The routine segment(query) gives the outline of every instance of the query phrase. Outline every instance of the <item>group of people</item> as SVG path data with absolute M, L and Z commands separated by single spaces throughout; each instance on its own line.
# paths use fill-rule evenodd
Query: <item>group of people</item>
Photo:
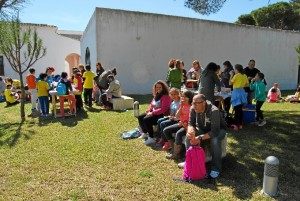
M 59 75 L 54 76 L 53 72 L 56 70 L 52 67 L 48 67 L 45 73 L 41 73 L 37 78 L 35 74 L 36 71 L 33 67 L 29 68 L 29 73 L 26 77 L 26 84 L 25 89 L 27 94 L 30 95 L 31 107 L 32 113 L 28 116 L 34 116 L 38 115 L 43 116 L 50 116 L 49 111 L 49 102 L 51 102 L 52 97 L 49 92 L 56 90 L 59 98 L 60 106 L 60 112 L 62 117 L 65 117 L 64 108 L 64 103 L 66 99 L 70 104 L 70 110 L 68 111 L 68 115 L 74 114 L 75 106 L 77 111 L 81 111 L 83 108 L 83 103 L 91 108 L 94 100 L 97 105 L 102 105 L 106 109 L 111 109 L 112 105 L 109 99 L 121 97 L 122 93 L 121 87 L 119 81 L 115 79 L 116 74 L 116 69 L 108 70 L 104 70 L 100 62 L 97 62 L 96 67 L 96 75 L 91 69 L 90 65 L 85 66 L 81 64 L 79 66 L 72 69 L 72 75 L 69 77 L 67 72 L 63 72 Z M 21 81 L 8 78 L 4 79 L 0 76 L 0 94 L 4 94 L 6 100 L 7 106 L 10 106 L 19 103 L 19 96 L 21 85 Z
M 187 136 L 186 141 L 184 142 L 186 150 L 192 145 L 197 145 L 201 143 L 209 143 L 210 141 L 211 152 L 213 156 L 212 162 L 212 167 L 209 176 L 213 178 L 218 177 L 222 169 L 221 149 L 220 144 L 226 133 L 226 123 L 218 108 L 206 99 L 205 95 L 201 94 L 194 95 L 192 91 L 187 90 L 181 91 L 174 87 L 170 89 L 166 82 L 159 80 L 153 85 L 153 98 L 146 112 L 138 116 L 138 120 L 141 134 L 140 138 L 145 140 L 145 145 L 150 145 L 156 143 L 162 146 L 161 151 L 170 151 L 165 157 L 169 159 L 181 159 L 181 154 L 183 141 L 183 137 Z M 159 138 L 158 142 L 154 138 L 154 133 L 153 126 L 158 125 L 158 129 L 157 133 Z M 185 163 L 180 163 L 178 167 L 183 167 Z
M 268 102 L 278 102 L 281 97 L 280 90 L 276 82 L 266 97 L 266 82 L 264 74 L 259 71 L 255 66 L 255 60 L 250 60 L 246 68 L 239 64 L 232 66 L 231 62 L 227 61 L 223 63 L 224 68 L 223 70 L 215 63 L 211 62 L 203 69 L 197 60 L 193 62 L 193 67 L 187 71 L 184 70 L 184 62 L 172 58 L 169 62 L 169 67 L 166 82 L 160 80 L 155 83 L 152 90 L 153 98 L 146 111 L 138 116 L 139 127 L 141 134 L 140 138 L 145 139 L 145 145 L 157 144 L 162 146 L 161 151 L 171 151 L 165 157 L 169 159 L 178 159 L 181 157 L 182 145 L 187 149 L 192 145 L 198 145 L 206 142 L 210 144 L 210 150 L 212 154 L 212 168 L 209 176 L 213 178 L 218 177 L 222 169 L 221 156 L 221 147 L 220 142 L 224 137 L 228 126 L 224 115 L 224 111 L 221 112 L 216 101 L 216 92 L 220 92 L 221 87 L 231 89 L 231 95 L 224 100 L 225 106 L 225 113 L 229 114 L 231 107 L 234 116 L 232 125 L 228 125 L 235 131 L 243 129 L 243 107 L 248 104 L 252 104 L 253 99 L 255 100 L 256 120 L 253 124 L 263 127 L 266 123 L 261 107 L 268 98 Z M 153 125 L 157 125 L 157 130 L 156 137 L 153 129 Z M 290 98 L 295 98 L 299 92 Z M 184 136 L 186 136 L 186 141 L 183 143 Z M 184 163 L 178 164 L 182 168 Z M 273 93 L 276 92 L 276 98 Z M 190 91 L 194 88 L 198 89 Z

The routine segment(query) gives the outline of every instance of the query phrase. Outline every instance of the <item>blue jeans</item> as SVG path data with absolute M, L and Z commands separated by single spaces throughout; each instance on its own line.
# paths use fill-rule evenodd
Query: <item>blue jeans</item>
M 164 142 L 167 142 L 167 140 L 166 136 L 165 136 L 163 131 L 165 127 L 172 125 L 176 123 L 178 123 L 178 121 L 176 120 L 171 120 L 167 117 L 163 117 L 163 118 L 158 119 L 157 123 L 158 127 L 158 131 L 160 132 L 161 137 Z
M 201 145 L 204 144 L 209 143 L 210 152 L 212 156 L 212 170 L 219 172 L 221 172 L 222 168 L 222 155 L 221 144 L 221 140 L 224 139 L 224 138 L 226 134 L 226 130 L 221 128 L 219 134 L 208 140 L 205 140 L 201 142 Z M 186 151 L 191 146 L 190 141 L 187 137 L 186 140 Z M 196 134 L 197 136 L 201 134 Z M 202 146 L 203 148 L 205 145 Z
M 39 98 L 38 96 L 41 112 L 42 110 L 42 114 L 49 114 L 49 101 L 48 96 L 40 96 Z

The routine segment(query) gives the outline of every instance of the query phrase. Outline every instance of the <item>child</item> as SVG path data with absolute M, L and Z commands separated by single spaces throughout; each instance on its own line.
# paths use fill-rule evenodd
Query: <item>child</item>
M 60 106 L 60 112 L 63 119 L 64 117 L 64 100 L 67 99 L 71 102 L 70 108 L 70 112 L 69 110 L 68 115 L 73 115 L 74 107 L 75 109 L 76 100 L 74 96 L 69 93 L 69 89 L 71 91 L 73 91 L 72 87 L 71 82 L 67 79 L 68 75 L 66 72 L 62 72 L 61 77 L 61 79 L 59 83 L 65 84 L 66 86 L 66 94 L 64 95 L 59 96 Z
M 170 145 L 173 149 L 173 153 L 166 156 L 167 159 L 178 159 L 181 151 L 182 143 L 182 137 L 186 135 L 186 129 L 188 125 L 190 109 L 192 102 L 193 97 L 193 93 L 190 91 L 184 91 L 181 98 L 181 102 L 180 103 L 179 108 L 176 113 L 176 118 L 180 121 L 176 124 L 166 127 L 163 131 Z M 176 133 L 175 137 L 175 141 L 172 135 L 174 133 Z
M 266 90 L 266 85 L 263 73 L 260 72 L 256 74 L 256 76 L 251 80 L 250 89 L 251 90 L 253 90 L 255 94 L 256 106 L 256 121 L 258 125 L 258 126 L 262 126 L 266 124 L 266 121 L 264 120 L 263 113 L 261 109 L 262 106 L 266 99 L 265 88 Z
M 271 103 L 275 103 L 279 102 L 278 94 L 277 93 L 277 89 L 276 88 L 272 88 L 270 92 L 268 94 L 268 102 Z
M 49 103 L 48 92 L 50 89 L 50 87 L 46 81 L 47 77 L 47 74 L 45 73 L 41 73 L 39 77 L 41 79 L 37 82 L 38 98 L 40 106 L 40 108 L 42 112 L 41 116 L 50 116 L 49 113 Z
M 283 100 L 287 101 L 290 101 L 292 103 L 299 103 L 300 101 L 300 86 L 296 89 L 296 93 L 293 95 L 289 95 Z
M 169 150 L 171 147 L 164 134 L 163 131 L 165 127 L 178 123 L 178 121 L 175 117 L 176 113 L 177 112 L 180 100 L 180 92 L 178 89 L 174 88 L 172 88 L 169 93 L 170 97 L 171 97 L 172 101 L 170 105 L 170 116 L 161 118 L 157 121 L 158 129 L 161 135 L 161 140 L 157 143 L 160 144 L 164 143 L 164 144 L 161 150 L 164 151 Z
M 74 69 L 73 74 L 74 72 L 74 78 L 73 82 L 74 86 L 75 89 L 79 91 L 75 94 L 76 104 L 76 109 L 78 113 L 81 109 L 83 109 L 82 95 L 81 97 L 83 87 L 82 83 L 82 79 L 80 71 L 78 69 Z
M 84 103 L 90 107 L 92 107 L 92 94 L 94 81 L 94 77 L 97 76 L 91 70 L 91 69 L 90 65 L 87 65 L 86 68 L 86 72 L 83 73 L 84 85 L 83 84 L 84 91 L 83 96 L 84 94 Z
M 270 88 L 268 92 L 267 97 L 270 98 L 271 93 L 273 89 L 276 89 L 276 91 L 278 98 L 278 103 L 280 99 L 281 101 L 281 91 L 280 91 L 278 83 L 274 83 L 273 85 L 274 86 Z
M 242 124 L 243 120 L 243 113 L 242 108 L 243 110 L 243 105 L 247 103 L 247 95 L 244 89 L 244 87 L 248 87 L 249 86 L 249 82 L 247 77 L 244 73 L 243 66 L 239 64 L 235 64 L 235 75 L 231 70 L 230 74 L 230 78 L 229 85 L 233 85 L 233 89 L 231 99 L 231 103 L 234 109 L 234 124 L 230 126 L 233 127 L 234 131 L 238 131 L 238 129 L 242 129 L 243 128 Z
M 26 83 L 28 87 L 28 91 L 30 92 L 31 98 L 31 102 L 32 106 L 31 107 L 32 114 L 30 115 L 33 115 L 36 111 L 36 103 L 38 98 L 37 96 L 36 81 L 35 70 L 34 68 L 30 68 L 29 71 L 31 73 L 26 76 Z
M 19 103 L 20 102 L 14 99 L 14 95 L 11 90 L 12 85 L 10 84 L 9 84 L 5 87 L 7 87 L 5 91 L 4 92 L 5 97 L 7 106 L 9 106 L 14 105 Z

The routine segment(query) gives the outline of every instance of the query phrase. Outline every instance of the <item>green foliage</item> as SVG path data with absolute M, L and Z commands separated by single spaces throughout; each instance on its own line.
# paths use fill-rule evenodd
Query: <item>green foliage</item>
M 199 13 L 203 15 L 207 15 L 218 12 L 222 7 L 226 1 L 227 0 L 185 0 L 185 4 L 184 5 L 188 8 L 192 9 L 193 10 L 197 13 Z
M 25 97 L 25 92 L 23 84 L 23 74 L 40 59 L 46 55 L 46 49 L 43 45 L 41 38 L 39 38 L 36 30 L 33 30 L 29 27 L 22 27 L 20 22 L 18 18 L 10 21 L 0 21 L 0 51 L 6 58 L 10 64 L 11 68 L 18 73 L 21 83 L 22 94 L 21 97 L 24 101 Z M 21 100 L 21 116 L 22 120 L 25 120 L 24 102 Z
M 251 13 L 253 16 L 258 26 L 269 27 L 279 29 L 291 30 L 294 29 L 295 25 L 295 21 L 299 18 L 299 14 L 295 12 L 292 5 L 286 2 L 278 2 L 280 3 L 273 4 L 267 7 L 264 7 L 254 11 Z
M 268 27 L 277 29 L 292 30 L 300 30 L 300 4 L 296 3 L 279 2 L 279 3 L 268 5 L 270 6 L 260 8 L 251 12 L 251 14 L 247 15 L 241 15 L 238 19 L 237 23 L 240 24 L 244 24 L 255 25 L 263 27 Z M 252 20 L 250 16 L 252 16 L 253 20 Z
M 235 23 L 240 24 L 252 25 L 256 25 L 256 24 L 255 20 L 251 14 L 245 14 L 243 15 L 242 15 L 239 17 L 237 22 Z

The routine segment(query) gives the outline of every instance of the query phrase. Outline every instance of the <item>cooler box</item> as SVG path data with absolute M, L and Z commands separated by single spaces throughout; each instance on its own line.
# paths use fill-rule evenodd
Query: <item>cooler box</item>
M 255 122 L 255 115 L 256 111 L 255 109 L 255 105 L 249 104 L 248 104 L 244 106 L 243 111 L 243 122 L 246 123 L 250 123 Z

